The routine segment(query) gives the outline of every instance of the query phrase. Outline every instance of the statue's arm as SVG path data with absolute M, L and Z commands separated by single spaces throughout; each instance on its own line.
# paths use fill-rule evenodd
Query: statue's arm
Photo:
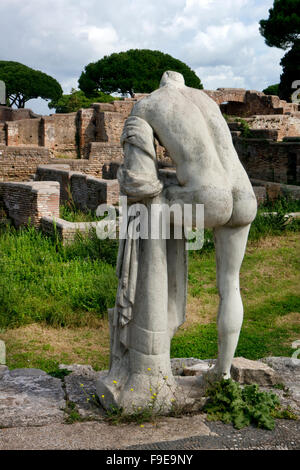
M 133 202 L 158 195 L 162 191 L 163 185 L 158 177 L 155 152 L 153 131 L 149 124 L 144 120 L 135 116 L 128 118 L 125 124 L 121 140 L 124 152 L 124 162 L 121 166 L 118 172 L 118 177 L 121 193 L 128 196 L 129 200 Z

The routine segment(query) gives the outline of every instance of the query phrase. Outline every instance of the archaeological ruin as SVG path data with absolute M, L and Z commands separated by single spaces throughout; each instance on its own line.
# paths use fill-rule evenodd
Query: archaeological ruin
M 34 113 L 29 109 L 13 109 L 0 104 L 0 209 L 18 226 L 30 221 L 49 234 L 54 219 L 62 238 L 73 238 L 75 231 L 87 229 L 59 219 L 59 205 L 71 197 L 78 208 L 95 210 L 99 203 L 118 204 L 119 189 L 116 173 L 123 159 L 123 154 L 120 139 L 124 123 L 136 101 L 141 99 L 146 95 L 135 95 L 134 98 L 119 99 L 111 103 L 95 103 L 89 108 L 72 113 L 41 116 Z M 300 199 L 300 106 L 296 103 L 287 103 L 276 96 L 266 95 L 262 92 L 233 88 L 220 88 L 216 90 L 204 90 L 219 106 L 229 126 L 237 153 L 251 180 L 258 202 L 264 202 L 267 196 L 272 200 L 280 195 L 288 195 L 293 198 Z M 175 178 L 174 169 L 165 149 L 155 142 L 161 176 L 165 178 Z

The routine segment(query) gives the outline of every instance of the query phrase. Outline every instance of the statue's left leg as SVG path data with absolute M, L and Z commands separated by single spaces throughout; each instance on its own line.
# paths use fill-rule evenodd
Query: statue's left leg
M 218 358 L 214 371 L 219 378 L 230 378 L 230 369 L 238 341 L 243 319 L 243 306 L 240 294 L 239 281 L 239 275 L 240 269 L 244 255 L 250 227 L 250 224 L 242 227 L 231 227 L 225 226 L 214 229 L 214 234 L 216 254 L 217 276 L 217 283 L 220 299 L 217 322 L 218 330 Z

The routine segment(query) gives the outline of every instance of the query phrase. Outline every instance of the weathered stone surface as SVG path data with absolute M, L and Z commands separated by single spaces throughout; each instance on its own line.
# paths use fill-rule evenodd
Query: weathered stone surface
M 105 413 L 103 408 L 99 407 L 96 392 L 96 380 L 101 376 L 107 374 L 107 371 L 95 372 L 91 366 L 74 364 L 69 366 L 60 365 L 60 368 L 70 370 L 73 372 L 64 378 L 66 394 L 68 401 L 72 402 L 76 405 L 76 409 L 82 418 L 98 419 L 104 415 Z
M 255 383 L 259 385 L 265 386 L 270 385 L 274 385 L 282 381 L 278 374 L 270 367 L 266 364 L 259 361 L 253 361 L 242 357 L 234 358 L 231 369 L 231 375 L 232 379 L 241 383 L 242 384 L 251 384 Z
M 8 367 L 4 365 L 0 365 L 0 379 L 6 374 L 9 372 Z
M 212 368 L 216 361 L 214 360 L 199 360 L 196 364 L 186 367 L 183 370 L 183 375 L 186 376 L 197 376 L 202 375 L 210 369 Z
M 69 371 L 74 375 L 85 376 L 91 378 L 95 378 L 96 375 L 97 377 L 97 373 L 90 365 L 74 364 L 68 365 L 64 364 L 60 364 L 58 369 L 64 369 Z
M 192 358 L 172 358 L 171 361 L 171 366 L 172 372 L 174 376 L 179 376 L 183 375 L 184 369 L 188 368 L 194 365 L 202 362 L 200 359 L 191 357 Z
M 261 360 L 267 364 L 275 370 L 282 380 L 278 381 L 282 383 L 288 388 L 292 398 L 298 402 L 299 409 L 300 411 L 300 359 L 292 357 L 267 357 Z
M 278 374 L 270 367 L 266 364 L 259 361 L 254 361 L 239 357 L 233 359 L 231 370 L 231 375 L 232 379 L 243 384 L 249 384 L 256 383 L 260 385 L 267 386 L 281 382 L 282 380 Z M 210 369 L 211 369 L 215 362 L 214 360 L 197 360 L 199 362 L 189 367 L 185 367 L 183 371 L 183 376 L 198 376 L 202 375 Z
M 272 389 L 279 397 L 281 404 L 285 407 L 291 408 L 294 413 L 300 417 L 300 359 L 292 357 L 268 357 L 260 360 L 262 362 L 267 364 L 275 370 L 281 379 L 275 388 Z
M 14 369 L 10 371 L 9 370 L 10 377 L 36 377 L 47 376 L 47 373 L 44 371 L 39 369 L 33 368 L 17 368 L 19 369 Z
M 53 423 L 62 423 L 64 419 L 65 400 L 61 380 L 50 376 L 41 370 L 35 369 L 17 369 L 10 371 L 2 366 L 0 370 L 0 427 L 37 426 L 41 426 Z

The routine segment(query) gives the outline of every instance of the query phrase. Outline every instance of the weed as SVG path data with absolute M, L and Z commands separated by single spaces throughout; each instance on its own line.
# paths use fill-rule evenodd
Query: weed
M 280 404 L 278 397 L 273 393 L 260 391 L 257 384 L 242 386 L 230 379 L 217 382 L 212 385 L 207 389 L 206 396 L 209 398 L 204 407 L 204 410 L 207 414 L 207 419 L 213 421 L 220 420 L 226 423 L 232 423 L 236 429 L 240 429 L 251 424 L 255 425 L 256 427 L 263 428 L 270 430 L 274 429 L 275 423 L 275 418 L 287 418 L 298 419 L 289 409 L 284 409 Z
M 298 417 L 293 411 L 289 405 L 287 408 L 276 409 L 272 411 L 272 415 L 274 418 L 281 419 L 287 419 L 296 420 L 300 419 Z
M 244 138 L 250 138 L 252 137 L 252 133 L 248 122 L 245 120 L 241 118 L 238 117 L 234 119 L 234 121 L 240 123 L 241 135 Z
M 84 420 L 83 419 L 78 412 L 75 403 L 71 401 L 67 401 L 66 406 L 64 410 L 66 414 L 65 421 L 68 424 L 72 424 L 75 422 L 81 422 Z
M 284 391 L 288 390 L 288 388 L 284 385 L 286 384 L 280 383 L 276 384 L 275 385 L 274 383 L 273 388 L 276 389 Z

